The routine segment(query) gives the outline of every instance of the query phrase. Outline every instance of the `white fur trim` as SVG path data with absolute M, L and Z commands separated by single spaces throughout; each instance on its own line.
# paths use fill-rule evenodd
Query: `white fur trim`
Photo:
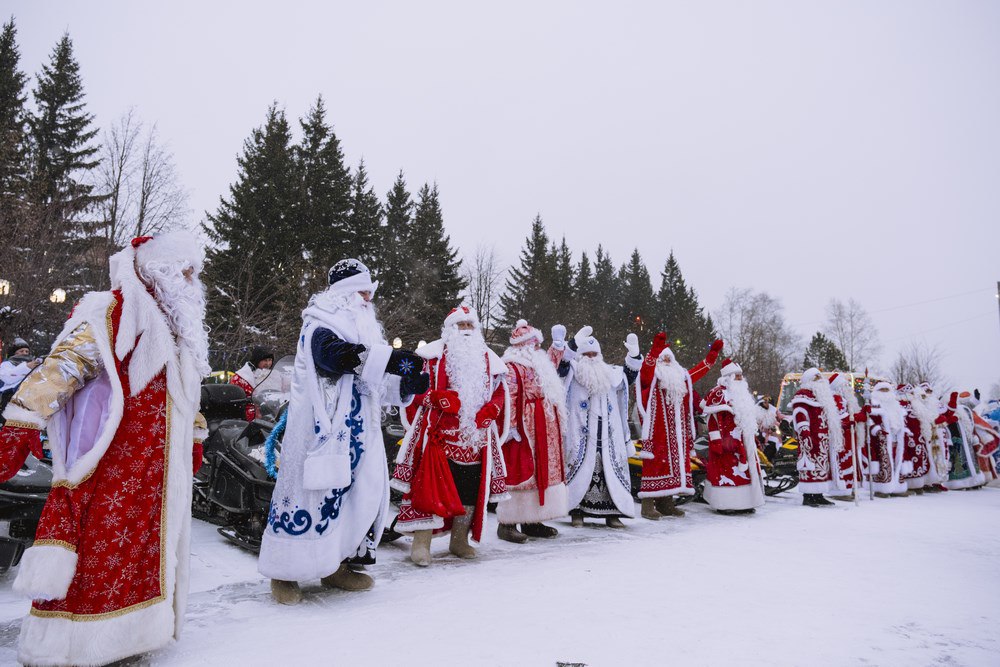
M 91 666 L 103 665 L 165 647 L 175 635 L 175 620 L 173 607 L 169 599 L 139 610 L 98 621 L 75 621 L 68 618 L 52 617 L 41 617 L 30 614 L 22 620 L 17 659 L 23 664 L 42 666 L 68 665 Z
M 176 264 L 187 263 L 200 272 L 204 262 L 205 255 L 203 245 L 191 232 L 181 229 L 153 237 L 153 239 L 142 244 L 134 251 L 136 264 L 143 267 L 152 262 L 156 262 Z M 131 243 L 125 248 L 132 250 Z
M 391 478 L 389 484 L 391 488 L 405 494 L 411 492 L 411 487 L 410 483 L 404 482 L 395 478 Z
M 448 327 L 461 322 L 473 322 L 478 329 L 480 324 L 476 310 L 469 306 L 459 306 L 444 319 L 444 327 Z
M 77 561 L 77 552 L 67 547 L 51 544 L 38 544 L 27 549 L 23 555 L 16 579 L 13 584 L 13 590 L 20 595 L 38 600 L 60 600 L 65 598 L 76 571 Z
M 499 522 L 504 524 L 535 523 L 567 516 L 569 511 L 567 489 L 563 482 L 545 489 L 545 505 L 539 505 L 537 488 L 527 489 L 508 489 L 509 499 L 502 502 L 497 506 L 496 514 Z
M 45 421 L 39 414 L 34 411 L 24 408 L 13 403 L 9 403 L 3 412 L 5 420 L 10 421 L 14 421 L 27 423 L 35 425 L 40 430 L 45 429 Z
M 429 518 L 417 521 L 408 522 L 405 526 L 397 524 L 395 530 L 400 533 L 407 534 L 422 530 L 442 530 L 444 527 L 444 521 L 442 517 L 432 514 Z
M 631 357 L 627 356 L 625 359 L 624 364 L 626 367 L 633 371 L 638 371 L 642 368 L 643 359 L 641 356 L 635 357 Z

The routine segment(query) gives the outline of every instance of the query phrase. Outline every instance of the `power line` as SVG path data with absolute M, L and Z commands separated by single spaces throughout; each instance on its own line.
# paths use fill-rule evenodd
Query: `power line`
M 887 307 L 878 310 L 868 311 L 868 314 L 877 314 L 924 304 L 937 302 L 979 293 L 994 289 L 992 288 L 980 288 L 977 289 L 940 297 L 914 302 Z M 795 327 L 800 327 L 825 322 L 825 319 L 796 324 Z
M 903 336 L 887 340 L 886 343 L 890 343 L 901 340 L 913 338 L 920 335 L 949 328 L 976 320 L 982 319 L 986 317 L 992 317 L 992 313 L 987 314 L 983 314 L 944 325 L 921 331 L 907 334 Z

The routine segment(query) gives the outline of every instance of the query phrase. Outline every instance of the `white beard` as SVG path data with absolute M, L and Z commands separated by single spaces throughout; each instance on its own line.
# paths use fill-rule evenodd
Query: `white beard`
M 933 429 L 933 424 L 937 417 L 936 406 L 931 405 L 927 400 L 918 395 L 914 394 L 911 398 L 910 402 L 913 413 L 917 418 L 920 424 L 921 436 L 923 437 L 925 444 L 929 445 L 931 441 Z
M 730 377 L 720 379 L 720 383 L 726 390 L 726 398 L 734 413 L 736 424 L 741 430 L 744 438 L 751 437 L 756 432 L 758 425 L 758 409 L 749 388 L 746 380 L 736 381 Z
M 900 404 L 898 398 L 894 395 L 890 393 L 880 392 L 872 392 L 871 401 L 874 408 L 878 410 L 884 424 L 887 429 L 894 432 L 899 432 L 904 428 L 906 411 Z
M 819 380 L 803 383 L 801 387 L 812 391 L 814 396 L 821 406 L 827 422 L 830 446 L 833 452 L 841 452 L 844 447 L 844 440 L 841 420 L 832 391 L 827 380 L 820 377 Z
M 183 276 L 186 265 L 150 262 L 140 270 L 140 277 L 153 287 L 156 300 L 164 313 L 170 328 L 176 338 L 178 347 L 181 353 L 185 352 L 193 359 L 195 367 L 201 378 L 207 376 L 212 372 L 208 359 L 209 352 L 208 331 L 205 322 L 206 301 L 204 288 L 197 275 L 192 276 L 190 281 Z
M 851 416 L 858 414 L 861 409 L 860 405 L 854 392 L 847 383 L 837 386 L 834 391 L 838 395 L 844 400 L 846 408 Z
M 575 361 L 574 379 L 588 392 L 588 396 L 600 396 L 608 393 L 614 384 L 613 367 L 603 361 L 603 356 L 599 354 L 595 357 L 582 356 Z
M 505 351 L 503 360 L 512 362 L 534 370 L 537 379 L 546 400 L 556 406 L 561 415 L 564 419 L 566 392 L 565 386 L 547 352 L 541 349 L 528 346 L 512 346 Z
M 663 391 L 667 401 L 671 404 L 676 404 L 682 401 L 688 394 L 688 371 L 675 361 L 668 364 L 659 359 L 656 364 L 654 373 L 659 389 Z
M 386 343 L 384 331 L 377 318 L 374 303 L 366 302 L 356 291 L 346 292 L 339 290 L 334 286 L 313 296 L 310 302 L 310 306 L 315 306 L 331 314 L 346 310 L 354 324 L 357 331 L 357 340 L 348 342 L 360 343 L 368 347 Z
M 476 432 L 475 415 L 490 398 L 491 383 L 487 373 L 486 355 L 487 347 L 480 330 L 459 331 L 455 326 L 444 329 L 442 337 L 445 348 L 445 361 L 449 387 L 457 392 L 461 403 L 459 414 L 460 428 L 466 435 Z

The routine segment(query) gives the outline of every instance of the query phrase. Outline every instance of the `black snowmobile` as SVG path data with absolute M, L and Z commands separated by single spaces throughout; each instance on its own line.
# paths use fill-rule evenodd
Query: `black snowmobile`
M 204 464 L 195 477 L 192 504 L 193 515 L 197 518 L 216 524 L 220 534 L 237 545 L 255 553 L 259 551 L 262 535 L 266 524 L 274 482 L 268 475 L 264 465 L 264 443 L 287 404 L 287 394 L 294 357 L 287 356 L 276 363 L 270 375 L 254 392 L 253 402 L 257 407 L 258 417 L 249 423 L 246 419 L 246 408 L 251 401 L 238 386 L 225 384 L 207 384 L 202 386 L 201 409 L 208 423 L 209 434 L 204 443 Z
M 40 460 L 29 454 L 21 468 L 11 479 L 0 485 L 0 575 L 19 563 L 24 550 L 33 543 L 40 516 L 51 487 L 52 477 L 51 463 L 47 460 Z

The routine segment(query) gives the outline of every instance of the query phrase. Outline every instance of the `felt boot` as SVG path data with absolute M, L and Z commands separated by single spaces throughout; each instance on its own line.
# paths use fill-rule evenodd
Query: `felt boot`
M 346 562 L 341 564 L 337 571 L 321 579 L 322 585 L 328 588 L 337 588 L 348 591 L 362 591 L 371 589 L 374 584 L 372 577 L 364 573 L 351 571 Z
M 499 539 L 518 544 L 524 544 L 527 540 L 527 535 L 518 530 L 516 524 L 504 524 L 502 523 L 498 525 L 497 534 Z
M 612 528 L 621 529 L 626 527 L 621 521 L 618 517 L 606 517 L 606 523 L 607 527 Z
M 521 532 L 528 537 L 545 538 L 555 538 L 558 534 L 558 529 L 539 523 L 521 524 Z
M 655 506 L 655 498 L 641 498 L 641 516 L 647 520 L 658 521 L 662 516 Z
M 467 507 L 465 515 L 452 518 L 452 525 L 450 536 L 449 551 L 457 557 L 465 559 L 473 559 L 477 557 L 475 549 L 470 546 L 468 542 L 469 532 L 471 525 L 471 518 L 474 508 Z
M 302 597 L 301 591 L 297 582 L 271 579 L 271 593 L 274 600 L 280 604 L 289 605 L 296 605 L 301 601 Z
M 674 496 L 667 496 L 655 499 L 655 507 L 660 514 L 664 516 L 681 517 L 685 516 L 685 512 L 679 508 L 676 507 Z
M 583 513 L 579 511 L 574 511 L 570 513 L 571 519 L 571 523 L 572 527 L 583 527 L 584 523 Z
M 429 566 L 431 561 L 430 550 L 430 546 L 432 535 L 432 530 L 418 530 L 413 533 L 410 559 L 415 564 L 422 567 Z

